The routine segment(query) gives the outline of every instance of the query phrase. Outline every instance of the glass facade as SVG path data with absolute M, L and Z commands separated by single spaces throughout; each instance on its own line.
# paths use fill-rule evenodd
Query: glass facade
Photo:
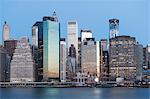
M 43 50 L 43 62 L 44 66 L 43 67 L 44 71 L 43 69 L 44 73 L 44 79 L 46 80 L 56 78 L 56 79 L 59 78 L 59 48 L 60 44 L 59 46 L 60 32 L 60 26 L 59 22 L 48 20 L 44 20 L 43 25 L 43 47 L 44 45 Z

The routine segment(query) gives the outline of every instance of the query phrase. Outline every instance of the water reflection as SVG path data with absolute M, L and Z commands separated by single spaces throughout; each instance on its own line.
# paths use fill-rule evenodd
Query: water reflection
M 0 99 L 149 99 L 149 91 L 150 91 L 147 87 L 146 89 L 142 88 L 108 88 L 1 88 L 0 91 L 1 91 L 1 95 Z

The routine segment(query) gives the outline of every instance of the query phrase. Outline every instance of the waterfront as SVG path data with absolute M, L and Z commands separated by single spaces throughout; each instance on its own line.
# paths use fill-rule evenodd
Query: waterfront
M 0 88 L 0 91 L 1 95 L 0 99 L 148 99 L 150 98 L 149 93 L 150 95 L 150 88 Z

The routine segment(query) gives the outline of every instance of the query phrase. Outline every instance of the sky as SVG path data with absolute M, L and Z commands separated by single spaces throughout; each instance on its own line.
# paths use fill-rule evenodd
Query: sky
M 137 41 L 145 46 L 150 43 L 150 0 L 0 0 L 0 34 L 1 32 L 0 39 L 0 43 L 2 43 L 2 28 L 5 20 L 9 24 L 11 28 L 10 37 L 12 39 L 20 39 L 21 37 L 28 36 L 31 42 L 31 28 L 33 24 L 37 21 L 41 21 L 44 15 L 45 16 L 51 16 L 54 10 L 55 10 L 58 16 L 61 26 L 61 37 L 63 37 L 67 38 L 67 21 L 70 20 L 75 20 L 78 22 L 79 30 L 79 34 L 78 34 L 80 37 L 80 30 L 83 29 L 91 29 L 96 40 L 99 40 L 103 38 L 109 38 L 109 22 L 108 20 L 112 18 L 116 18 L 120 20 L 120 24 L 119 29 L 120 32 L 119 35 L 127 35 L 131 36 L 136 37 Z

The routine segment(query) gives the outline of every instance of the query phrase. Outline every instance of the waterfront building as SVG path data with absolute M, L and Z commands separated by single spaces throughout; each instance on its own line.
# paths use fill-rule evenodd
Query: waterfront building
M 81 37 L 78 37 L 78 64 L 76 70 L 76 72 L 81 72 L 81 46 L 82 42 L 81 41 Z
M 4 82 L 8 81 L 8 70 L 9 58 L 7 52 L 3 46 L 0 46 L 0 82 Z
M 13 56 L 10 66 L 10 81 L 13 82 L 33 82 L 35 81 L 34 66 L 33 60 L 31 47 L 29 43 L 29 39 L 26 37 L 22 38 L 20 38 L 22 39 L 18 41 L 17 44 L 15 51 L 13 55 Z
M 5 78 L 6 76 L 6 81 L 10 81 L 10 63 L 12 59 L 14 53 L 17 45 L 17 40 L 5 40 L 4 43 L 4 48 L 6 49 L 8 56 L 9 59 L 8 60 L 6 71 L 7 76 L 6 74 Z
M 86 41 L 86 38 L 92 38 L 92 31 L 88 29 L 82 29 L 81 32 L 81 41 L 82 43 L 85 39 Z
M 150 67 L 150 57 L 149 46 L 147 44 L 147 46 L 143 48 L 143 68 L 145 69 L 149 69 Z
M 119 20 L 117 19 L 110 19 L 109 22 L 109 32 L 110 38 L 114 38 L 114 37 L 118 36 L 119 32 Z
M 69 47 L 68 63 L 68 67 L 69 65 L 70 70 L 74 76 L 76 72 L 76 50 L 73 44 Z
M 72 44 L 73 45 L 74 45 L 76 52 L 76 56 L 78 56 L 78 25 L 76 21 L 68 21 L 67 27 L 68 35 L 68 51 Z M 78 63 L 78 57 L 74 57 L 76 58 L 76 67 Z
M 37 21 L 32 27 L 32 52 L 35 64 L 36 70 L 35 69 L 36 73 L 36 81 L 42 81 L 43 79 L 43 22 L 41 21 Z
M 101 81 L 108 80 L 109 74 L 109 60 L 108 47 L 108 43 L 107 39 L 101 39 L 100 42 L 100 72 L 101 78 L 99 79 L 103 80 Z
M 44 71 L 43 75 L 43 79 L 47 81 L 58 80 L 59 80 L 60 76 L 60 72 L 58 71 L 60 71 L 59 67 L 60 63 L 59 61 L 60 53 L 59 51 L 60 47 L 60 22 L 59 24 L 58 19 L 55 12 L 54 12 L 52 16 L 47 16 L 43 17 L 43 73 Z
M 96 42 L 94 38 L 86 38 L 86 40 L 82 42 L 81 49 L 81 64 L 82 72 L 88 74 L 89 76 L 94 77 L 98 76 L 97 67 L 98 63 L 97 65 L 97 58 L 99 54 L 97 54 L 97 47 Z
M 137 79 L 138 76 L 139 78 L 139 73 L 140 75 L 142 70 L 141 70 L 143 59 L 144 58 L 140 55 L 143 55 L 143 50 L 141 49 L 142 47 L 141 45 L 137 44 L 135 37 L 125 36 L 118 36 L 114 38 L 112 38 L 110 39 L 109 56 L 109 61 L 111 80 L 115 80 L 117 77 L 121 77 L 126 79 L 124 80 L 130 80 L 132 81 Z
M 2 42 L 3 44 L 5 40 L 9 40 L 10 27 L 6 22 L 6 20 L 3 26 L 3 34 L 2 38 L 3 36 L 2 40 L 4 40 Z
M 63 82 L 67 81 L 66 80 L 66 63 L 67 59 L 66 50 L 67 52 L 66 47 L 66 42 L 65 38 L 61 38 L 60 41 L 60 80 Z

